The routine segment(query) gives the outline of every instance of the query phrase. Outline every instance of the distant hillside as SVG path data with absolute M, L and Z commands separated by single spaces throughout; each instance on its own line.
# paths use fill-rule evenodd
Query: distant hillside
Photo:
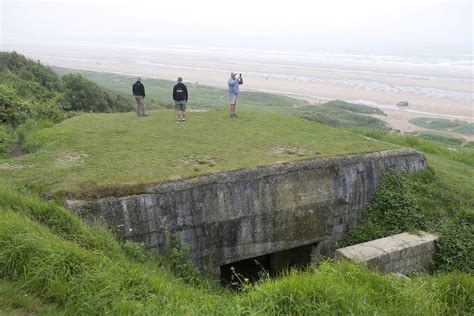
M 363 127 L 384 130 L 388 129 L 387 125 L 379 118 L 374 116 L 385 116 L 384 112 L 377 108 L 340 101 L 333 101 L 323 104 L 310 104 L 306 101 L 285 96 L 259 92 L 245 91 L 245 85 L 239 97 L 238 109 L 248 109 L 264 113 L 272 112 L 296 115 L 305 119 L 332 126 Z M 229 107 L 227 89 L 187 83 L 190 96 L 188 107 L 192 109 L 212 109 Z M 60 74 L 79 73 L 100 85 L 115 91 L 126 93 L 130 90 L 130 85 L 135 78 L 127 75 L 68 69 L 55 67 L 54 69 Z M 174 82 L 169 80 L 145 78 L 145 83 L 148 95 L 159 100 L 167 107 L 173 108 L 171 94 L 171 90 Z
M 97 112 L 121 112 L 133 110 L 134 106 L 131 98 L 120 93 L 106 90 L 79 74 L 71 74 L 60 77 L 51 69 L 43 65 L 38 61 L 34 61 L 14 52 L 0 52 L 0 122 L 15 126 L 19 125 L 29 119 L 49 120 L 55 123 L 65 118 L 65 114 L 72 111 Z

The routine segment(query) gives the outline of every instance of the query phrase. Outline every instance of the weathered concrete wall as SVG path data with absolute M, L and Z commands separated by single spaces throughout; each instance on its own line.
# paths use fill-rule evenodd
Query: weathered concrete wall
M 336 249 L 335 259 L 346 259 L 364 264 L 377 270 L 384 273 L 390 273 L 395 272 L 405 274 L 422 271 L 430 271 L 435 251 L 435 242 L 438 236 L 422 232 L 418 235 L 407 233 L 403 233 L 343 248 Z
M 183 243 L 189 245 L 192 259 L 195 265 L 215 272 L 219 266 L 245 259 L 311 244 L 319 245 L 312 255 L 332 255 L 337 245 L 349 228 L 359 222 L 363 210 L 371 200 L 374 192 L 378 187 L 383 173 L 390 169 L 412 171 L 426 168 L 426 158 L 420 153 L 408 150 L 391 150 L 382 152 L 290 162 L 236 171 L 229 171 L 193 179 L 170 182 L 149 187 L 146 194 L 122 197 L 111 197 L 90 201 L 67 201 L 66 206 L 77 211 L 88 220 L 101 219 L 119 235 L 131 240 L 144 242 L 149 249 L 157 252 L 169 250 L 171 235 L 178 233 Z

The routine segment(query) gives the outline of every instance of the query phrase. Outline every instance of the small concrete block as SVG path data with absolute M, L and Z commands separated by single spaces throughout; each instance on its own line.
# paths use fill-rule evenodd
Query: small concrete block
M 405 273 L 429 268 L 434 251 L 434 241 L 439 237 L 426 233 L 422 232 L 418 235 L 404 233 L 375 240 L 348 247 L 337 249 L 335 258 L 340 259 L 345 258 L 357 262 L 363 263 L 380 271 L 386 272 L 398 272 Z

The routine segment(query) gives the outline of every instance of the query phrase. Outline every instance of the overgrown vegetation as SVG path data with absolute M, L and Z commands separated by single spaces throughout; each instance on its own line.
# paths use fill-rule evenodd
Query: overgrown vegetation
M 411 135 L 403 135 L 364 130 L 357 130 L 361 134 L 392 143 L 420 150 L 426 152 L 431 168 L 415 174 L 408 174 L 400 175 L 393 173 L 387 175 L 381 187 L 377 192 L 373 202 L 369 207 L 362 223 L 351 230 L 345 241 L 346 245 L 362 242 L 406 231 L 427 230 L 438 234 L 440 238 L 437 244 L 436 267 L 437 271 L 464 271 L 470 273 L 474 272 L 474 179 L 474 150 L 466 148 L 462 148 L 455 150 L 450 150 L 441 143 L 436 143 Z
M 439 143 L 449 146 L 461 146 L 465 143 L 463 139 L 455 137 L 448 135 L 444 135 L 435 133 L 427 132 L 422 132 L 418 134 L 421 138 Z
M 427 134 L 423 137 L 386 132 L 384 122 L 370 115 L 383 115 L 378 109 L 338 101 L 316 106 L 290 98 L 257 93 L 244 93 L 241 99 L 241 115 L 237 121 L 228 121 L 226 111 L 192 113 L 186 126 L 175 126 L 172 111 L 152 112 L 149 118 L 138 119 L 132 114 L 82 114 L 64 122 L 75 111 L 127 111 L 120 105 L 121 92 L 129 94 L 131 78 L 107 74 L 88 74 L 97 82 L 120 90 L 118 94 L 106 91 L 77 74 L 67 74 L 61 78 L 40 64 L 13 53 L 0 53 L 0 173 L 0 314 L 92 315 L 213 314 L 277 314 L 335 314 L 434 315 L 473 314 L 473 307 L 474 159 L 474 147 L 440 134 Z M 54 201 L 43 201 L 36 193 L 54 192 L 92 196 L 139 193 L 146 184 L 157 180 L 178 178 L 287 160 L 393 148 L 398 146 L 409 147 L 425 152 L 431 169 L 415 174 L 388 174 L 367 213 L 365 220 L 351 231 L 346 242 L 355 243 L 404 231 L 427 230 L 439 234 L 435 265 L 437 275 L 413 276 L 406 280 L 370 271 L 356 264 L 324 262 L 303 272 L 291 271 L 281 279 L 269 279 L 245 287 L 241 293 L 231 293 L 218 287 L 214 281 L 199 274 L 190 264 L 187 250 L 175 236 L 170 254 L 159 256 L 147 252 L 141 244 L 119 241 L 100 224 L 89 225 Z M 227 105 L 227 94 L 220 89 L 197 85 L 192 87 L 192 106 L 202 109 L 218 108 Z M 163 104 L 169 104 L 172 81 L 147 80 L 147 94 L 159 98 Z M 340 128 L 332 128 L 281 114 L 292 114 Z M 13 159 L 9 157 L 15 144 L 27 154 Z M 442 127 L 470 129 L 469 125 Z
M 337 100 L 328 102 L 321 105 L 309 105 L 292 109 L 289 112 L 304 118 L 308 120 L 318 122 L 322 124 L 338 127 L 354 127 L 369 128 L 379 130 L 389 130 L 385 123 L 385 122 L 376 117 L 372 117 L 371 115 L 385 115 L 385 113 L 379 109 L 363 105 L 349 103 Z
M 409 120 L 413 124 L 425 128 L 435 130 L 439 130 L 450 131 L 462 134 L 469 135 L 474 135 L 474 123 L 470 123 L 465 121 L 457 120 L 453 120 L 438 118 L 418 117 L 420 118 L 416 118 Z
M 472 276 L 460 273 L 443 274 L 434 277 L 423 276 L 405 280 L 376 273 L 355 264 L 326 262 L 305 272 L 292 272 L 284 278 L 266 280 L 246 289 L 240 293 L 230 293 L 205 278 L 199 279 L 186 263 L 184 253 L 179 248 L 169 257 L 157 256 L 146 252 L 141 245 L 117 242 L 106 229 L 97 225 L 87 226 L 75 215 L 53 203 L 46 203 L 31 194 L 26 194 L 1 186 L 0 195 L 0 278 L 0 311 L 14 314 L 33 313 L 54 315 L 73 314 L 101 315 L 106 314 L 221 314 L 225 315 L 256 314 L 305 314 L 320 313 L 337 315 L 348 312 L 355 314 L 445 314 L 468 313 L 472 310 Z
M 28 131 L 49 127 L 79 112 L 124 112 L 131 111 L 134 107 L 133 101 L 130 96 L 106 90 L 79 74 L 73 74 L 60 77 L 51 69 L 43 65 L 38 61 L 36 62 L 16 53 L 0 52 L 0 156 L 5 157 L 11 154 L 11 147 L 13 143 L 23 144 Z M 21 130 L 22 135 L 16 135 L 15 130 L 6 131 L 5 125 L 15 128 L 24 124 L 29 125 Z M 17 137 L 24 137 L 17 143 Z
M 425 229 L 427 225 L 425 215 L 418 202 L 415 191 L 415 185 L 410 175 L 402 175 L 393 171 L 384 175 L 383 181 L 380 187 L 377 191 L 372 202 L 369 206 L 364 216 L 363 222 L 352 229 L 348 234 L 345 240 L 345 245 L 350 245 L 368 241 L 388 236 L 407 231 L 413 232 Z

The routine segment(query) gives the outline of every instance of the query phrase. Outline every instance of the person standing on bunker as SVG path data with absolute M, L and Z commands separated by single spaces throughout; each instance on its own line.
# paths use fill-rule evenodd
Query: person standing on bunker
M 243 84 L 243 81 L 241 73 L 237 79 L 237 74 L 232 72 L 228 82 L 230 101 L 230 117 L 232 118 L 237 116 L 235 112 L 239 93 L 239 86 Z
M 132 87 L 132 91 L 136 101 L 136 110 L 137 116 L 148 116 L 145 111 L 145 88 L 142 82 L 140 81 L 142 81 L 141 77 L 138 77 L 136 82 L 134 83 Z
M 188 93 L 186 85 L 181 82 L 183 81 L 181 77 L 180 76 L 177 80 L 177 84 L 173 87 L 173 98 L 175 103 L 176 113 L 176 123 L 185 123 L 185 117 L 186 107 L 188 99 Z

